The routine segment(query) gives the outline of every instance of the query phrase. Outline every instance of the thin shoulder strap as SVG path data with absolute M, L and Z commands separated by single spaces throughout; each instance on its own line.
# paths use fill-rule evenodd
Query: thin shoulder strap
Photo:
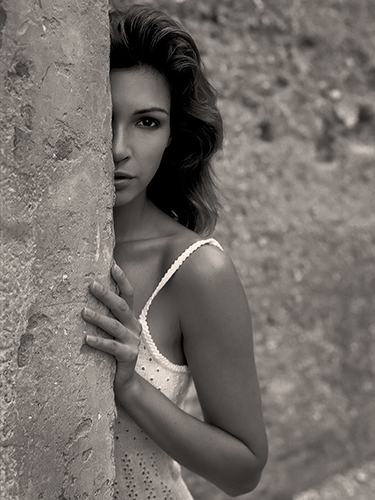
M 222 250 L 224 249 L 222 247 L 215 239 L 211 238 L 204 240 L 200 240 L 191 245 L 177 258 L 166 272 L 162 278 L 152 294 L 146 303 L 140 315 L 140 317 L 146 318 L 150 307 L 154 299 L 159 292 L 165 285 L 180 267 L 187 258 L 196 250 L 202 246 L 208 244 L 216 246 Z

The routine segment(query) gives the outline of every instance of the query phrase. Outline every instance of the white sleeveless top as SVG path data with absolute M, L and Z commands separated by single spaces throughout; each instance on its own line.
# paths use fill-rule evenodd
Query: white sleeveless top
M 145 434 L 123 409 L 119 405 L 118 413 L 114 427 L 115 441 L 116 476 L 117 480 L 114 499 L 119 500 L 131 499 L 146 500 L 194 500 L 181 476 L 180 466 Z M 135 370 L 152 385 L 157 388 L 174 403 L 179 406 L 186 395 L 191 379 L 188 365 L 178 365 L 171 362 L 158 350 L 148 326 L 147 317 L 149 309 L 155 297 L 188 257 L 196 250 L 203 245 L 210 244 L 222 248 L 218 242 L 212 239 L 201 240 L 188 247 L 173 263 L 163 277 L 145 305 L 139 317 L 142 328 L 138 358 Z

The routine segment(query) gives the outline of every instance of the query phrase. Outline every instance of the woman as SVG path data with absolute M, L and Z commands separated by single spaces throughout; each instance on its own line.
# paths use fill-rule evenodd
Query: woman
M 87 335 L 86 344 L 115 356 L 117 364 L 114 388 L 118 406 L 118 417 L 115 424 L 117 481 L 116 498 L 188 500 L 192 498 L 181 477 L 179 463 L 210 481 L 230 495 L 237 496 L 253 490 L 258 483 L 267 458 L 267 441 L 263 422 L 259 387 L 254 359 L 250 313 L 244 291 L 231 261 L 214 239 L 204 239 L 199 235 L 211 233 L 215 225 L 218 206 L 211 167 L 212 156 L 221 147 L 222 127 L 214 92 L 204 75 L 198 50 L 192 38 L 165 14 L 146 7 L 134 6 L 124 11 L 111 12 L 111 69 L 110 76 L 113 110 L 113 150 L 116 197 L 114 212 L 116 247 L 112 275 L 119 288 L 119 296 L 95 282 L 90 285 L 91 292 L 112 310 L 112 318 L 86 308 L 82 312 L 84 319 L 104 330 L 115 340 Z M 203 423 L 180 409 L 191 379 L 194 381 L 204 417 Z

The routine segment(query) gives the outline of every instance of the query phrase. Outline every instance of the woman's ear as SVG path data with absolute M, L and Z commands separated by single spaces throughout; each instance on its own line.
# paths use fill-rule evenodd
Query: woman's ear
M 172 136 L 170 135 L 166 148 L 167 147 L 171 144 L 172 138 Z

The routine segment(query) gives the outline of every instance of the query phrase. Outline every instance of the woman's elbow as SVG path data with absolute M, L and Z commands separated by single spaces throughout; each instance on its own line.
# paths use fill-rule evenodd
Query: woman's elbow
M 248 478 L 243 481 L 239 481 L 235 484 L 228 485 L 228 487 L 222 489 L 224 493 L 231 497 L 236 497 L 252 492 L 257 486 L 261 478 L 262 472 L 261 472 L 255 476 Z
M 247 468 L 243 473 L 239 475 L 233 480 L 222 489 L 228 495 L 232 497 L 236 497 L 252 492 L 256 488 L 260 481 L 262 473 L 267 461 L 267 455 L 263 459 L 258 461 L 256 465 L 252 464 L 252 466 Z M 234 479 L 234 475 L 231 477 Z

